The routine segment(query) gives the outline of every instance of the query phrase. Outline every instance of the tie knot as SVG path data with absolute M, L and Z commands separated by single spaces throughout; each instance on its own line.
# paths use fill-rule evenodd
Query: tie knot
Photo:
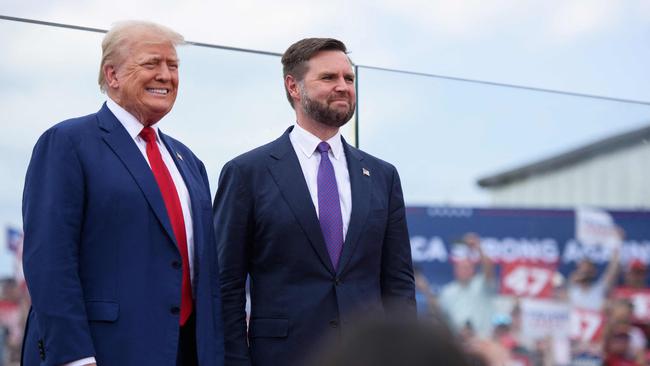
M 155 131 L 153 128 L 149 127 L 144 127 L 141 131 L 139 135 L 145 142 L 150 143 L 155 142 L 156 140 L 156 136 Z
M 317 150 L 321 153 L 327 153 L 330 149 L 330 145 L 326 142 L 320 142 L 317 147 Z

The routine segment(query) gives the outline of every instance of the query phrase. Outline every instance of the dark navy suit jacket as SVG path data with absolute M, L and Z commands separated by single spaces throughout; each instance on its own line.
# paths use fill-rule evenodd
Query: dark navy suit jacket
M 290 129 L 277 140 L 240 156 L 226 164 L 222 171 L 214 204 L 226 338 L 226 365 L 299 365 L 326 335 L 337 336 L 362 314 L 390 312 L 397 308 L 414 317 L 415 309 L 413 273 L 402 191 L 397 171 L 394 167 L 343 142 L 350 178 L 352 201 L 351 217 L 338 268 L 334 269 L 329 258 L 315 209 L 297 157 L 289 138 Z M 248 274 L 250 278 L 251 315 L 248 332 L 245 320 L 245 285 Z
M 161 194 L 150 167 L 129 134 L 105 105 L 98 113 L 62 122 L 46 131 L 37 142 L 28 168 L 23 196 L 24 246 L 24 269 L 32 301 L 23 348 L 23 365 L 57 365 L 92 356 L 100 366 L 151 365 L 176 365 L 179 331 L 179 307 L 182 281 L 181 259 Z M 217 261 L 212 226 L 210 193 L 205 169 L 202 163 L 187 147 L 161 132 L 160 137 L 174 158 L 190 194 L 194 236 L 194 291 L 199 365 L 223 365 L 223 332 Z

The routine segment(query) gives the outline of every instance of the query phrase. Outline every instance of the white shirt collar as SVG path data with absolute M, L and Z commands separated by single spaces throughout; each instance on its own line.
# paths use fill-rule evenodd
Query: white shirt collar
M 292 133 L 295 139 L 294 141 L 302 152 L 309 158 L 314 154 L 318 145 L 321 141 L 319 138 L 303 128 L 297 123 L 296 123 L 291 133 Z M 326 141 L 330 146 L 333 157 L 338 160 L 342 157 L 343 147 L 340 129 L 335 135 Z
M 115 116 L 118 120 L 124 127 L 132 138 L 135 140 L 142 139 L 138 136 L 144 127 L 135 117 L 119 105 L 109 97 L 106 102 L 108 108 Z M 156 138 L 158 142 L 160 142 L 159 133 L 157 123 L 151 126 L 156 133 Z

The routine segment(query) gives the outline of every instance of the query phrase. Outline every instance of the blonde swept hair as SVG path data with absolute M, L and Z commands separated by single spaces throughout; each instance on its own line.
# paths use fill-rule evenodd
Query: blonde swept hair
M 156 41 L 169 42 L 175 46 L 185 43 L 184 37 L 175 31 L 165 26 L 151 22 L 143 21 L 130 20 L 115 23 L 103 38 L 102 45 L 102 57 L 100 65 L 98 81 L 101 91 L 105 93 L 107 90 L 107 84 L 104 75 L 103 69 L 106 64 L 117 64 L 121 62 L 129 51 L 133 38 L 139 34 L 147 33 L 156 35 Z

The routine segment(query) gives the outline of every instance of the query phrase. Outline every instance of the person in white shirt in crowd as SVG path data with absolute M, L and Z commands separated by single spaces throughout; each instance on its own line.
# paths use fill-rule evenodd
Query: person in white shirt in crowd
M 463 236 L 462 242 L 470 249 L 465 257 L 452 259 L 455 280 L 442 287 L 439 299 L 440 305 L 449 318 L 451 325 L 458 331 L 469 326 L 479 337 L 488 337 L 491 333 L 492 327 L 491 322 L 493 314 L 493 299 L 497 291 L 497 283 L 495 277 L 493 262 L 483 251 L 480 245 L 480 237 L 474 233 L 468 233 Z M 478 253 L 481 270 L 476 272 L 477 265 L 469 252 Z

